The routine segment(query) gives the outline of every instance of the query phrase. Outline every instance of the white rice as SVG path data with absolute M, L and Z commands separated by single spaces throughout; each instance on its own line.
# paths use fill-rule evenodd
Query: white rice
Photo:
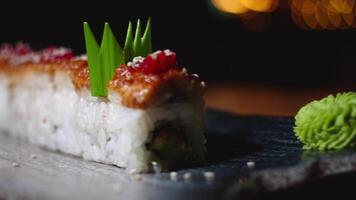
M 186 136 L 189 143 L 193 146 L 195 154 L 191 156 L 199 159 L 203 157 L 205 150 L 202 130 L 204 102 L 201 97 L 188 102 L 172 103 L 156 107 L 151 107 L 145 110 L 128 108 L 120 104 L 120 95 L 111 91 L 106 102 L 91 96 L 88 89 L 76 90 L 69 75 L 62 71 L 58 71 L 53 75 L 33 71 L 24 73 L 16 74 L 16 80 L 4 74 L 0 74 L 0 129 L 5 131 L 12 135 L 43 147 L 83 157 L 84 159 L 96 161 L 115 165 L 139 172 L 147 172 L 150 168 L 152 153 L 147 150 L 145 146 L 157 122 L 164 120 L 173 121 L 179 121 L 189 132 Z

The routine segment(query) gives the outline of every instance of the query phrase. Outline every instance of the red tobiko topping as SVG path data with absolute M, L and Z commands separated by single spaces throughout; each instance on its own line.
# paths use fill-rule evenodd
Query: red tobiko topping
M 31 48 L 28 44 L 22 43 L 18 43 L 15 47 L 15 53 L 19 55 L 24 55 L 29 53 L 33 51 L 32 50 Z
M 41 51 L 40 55 L 41 59 L 41 61 L 63 61 L 70 60 L 75 57 L 74 56 L 73 52 L 69 49 L 61 47 L 58 48 L 53 46 L 51 46 Z
M 146 74 L 156 74 L 165 72 L 171 69 L 177 68 L 176 54 L 173 52 L 169 50 L 166 50 L 162 51 L 157 51 L 151 54 L 150 54 L 144 58 L 134 58 L 133 62 L 128 64 L 129 67 L 135 68 Z
M 0 48 L 0 52 L 2 53 L 13 54 L 20 55 L 24 55 L 33 52 L 33 51 L 29 45 L 25 43 L 20 43 L 22 42 L 18 43 L 14 46 L 10 44 L 2 44 Z
M 0 48 L 0 52 L 3 53 L 10 53 L 14 52 L 14 47 L 12 45 L 5 43 L 6 44 L 2 44 Z

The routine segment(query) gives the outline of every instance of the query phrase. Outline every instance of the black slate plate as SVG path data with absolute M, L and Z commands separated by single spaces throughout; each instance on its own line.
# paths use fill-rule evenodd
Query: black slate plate
M 301 142 L 296 137 L 293 131 L 294 122 L 294 118 L 290 117 L 239 116 L 211 110 L 207 113 L 206 122 L 206 134 L 208 141 L 207 145 L 209 150 L 208 154 L 209 164 L 201 170 L 207 169 L 215 171 L 218 177 L 224 179 L 222 185 L 228 185 L 227 187 L 219 198 L 235 199 L 268 198 L 274 199 L 278 198 L 285 199 L 289 199 L 293 197 L 311 197 L 311 191 L 320 198 L 321 194 L 325 195 L 339 193 L 346 195 L 347 192 L 354 193 L 352 185 L 356 184 L 356 151 L 350 150 L 324 152 L 312 151 L 303 151 Z M 255 162 L 255 168 L 247 167 L 247 162 Z
M 311 190 L 315 191 L 319 188 L 323 193 L 330 191 L 346 192 L 335 190 L 339 188 L 348 189 L 356 183 L 356 153 L 352 150 L 348 150 L 336 152 L 303 152 L 301 143 L 295 137 L 293 132 L 294 118 L 284 117 L 238 116 L 216 111 L 209 110 L 206 115 L 206 132 L 208 152 L 208 161 L 204 165 L 177 171 L 178 175 L 176 180 L 172 180 L 169 173 L 149 174 L 130 176 L 122 169 L 112 166 L 87 161 L 74 157 L 44 150 L 0 134 L 0 199 L 99 199 L 228 199 L 275 198 L 282 195 L 282 198 L 288 197 L 292 194 L 297 196 L 305 194 Z M 208 171 L 214 172 L 216 177 L 212 180 L 207 180 L 203 173 Z M 29 158 L 32 153 L 39 155 L 37 159 Z M 253 162 L 255 167 L 248 167 L 246 162 Z M 191 179 L 184 179 L 185 174 L 191 174 Z M 19 163 L 20 167 L 12 167 L 13 162 Z M 352 181 L 352 184 L 346 185 L 344 181 Z M 343 187 L 334 187 L 334 184 L 339 184 Z

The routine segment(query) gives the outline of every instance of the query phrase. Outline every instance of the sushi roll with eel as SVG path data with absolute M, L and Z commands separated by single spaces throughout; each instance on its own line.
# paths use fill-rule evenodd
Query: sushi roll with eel
M 204 155 L 206 151 L 203 130 L 204 101 L 202 97 L 205 89 L 204 82 L 200 81 L 197 75 L 192 75 L 177 65 L 175 53 L 169 50 L 156 51 L 145 56 L 136 56 L 132 60 L 117 67 L 107 85 L 107 96 L 93 96 L 90 91 L 90 70 L 86 56 L 74 56 L 70 49 L 52 47 L 35 52 L 28 45 L 19 44 L 15 46 L 3 45 L 0 50 L 0 129 L 10 135 L 48 149 L 62 152 L 82 157 L 87 160 L 110 164 L 125 168 L 131 172 L 148 172 L 153 170 L 153 163 L 157 163 L 165 169 L 170 169 L 200 163 L 204 160 Z

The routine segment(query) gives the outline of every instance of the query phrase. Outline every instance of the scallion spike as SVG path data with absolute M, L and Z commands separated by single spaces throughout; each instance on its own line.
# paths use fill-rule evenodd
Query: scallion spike
M 142 43 L 141 36 L 142 38 L 141 30 L 141 26 L 140 19 L 138 19 L 137 22 L 137 24 L 136 28 L 134 41 L 133 43 L 134 57 L 139 56 L 145 56 L 142 45 Z
M 152 47 L 151 30 L 151 18 L 149 17 L 147 21 L 147 22 L 146 26 L 145 31 L 142 38 L 142 44 L 144 51 L 144 55 L 146 55 L 152 53 Z
M 107 89 L 108 83 L 112 78 L 114 74 L 116 67 L 117 67 L 124 63 L 124 57 L 122 48 L 121 48 L 116 39 L 110 27 L 109 23 L 105 23 L 103 36 L 99 54 L 100 54 L 100 57 L 102 69 L 104 76 L 104 83 L 107 93 Z
M 125 58 L 125 62 L 131 61 L 132 60 L 134 56 L 133 43 L 133 37 L 132 24 L 130 20 L 128 27 L 125 41 L 124 52 Z
M 106 94 L 105 93 L 102 89 L 103 76 L 100 67 L 100 65 L 99 48 L 98 44 L 92 32 L 88 23 L 84 21 L 83 25 L 85 42 L 89 68 L 90 81 L 91 95 L 94 96 L 103 96 Z
M 129 24 L 126 36 L 124 49 L 121 48 L 110 27 L 109 23 L 105 23 L 104 30 L 100 47 L 99 46 L 87 22 L 83 22 L 85 41 L 89 68 L 91 95 L 94 96 L 108 96 L 108 83 L 113 78 L 116 68 L 125 63 L 133 59 L 133 57 L 140 56 L 145 56 L 152 52 L 151 31 L 151 19 L 149 18 L 146 25 L 145 31 L 143 37 L 141 31 L 141 24 L 140 19 L 138 19 L 134 38 L 133 35 L 133 30 L 131 21 Z

